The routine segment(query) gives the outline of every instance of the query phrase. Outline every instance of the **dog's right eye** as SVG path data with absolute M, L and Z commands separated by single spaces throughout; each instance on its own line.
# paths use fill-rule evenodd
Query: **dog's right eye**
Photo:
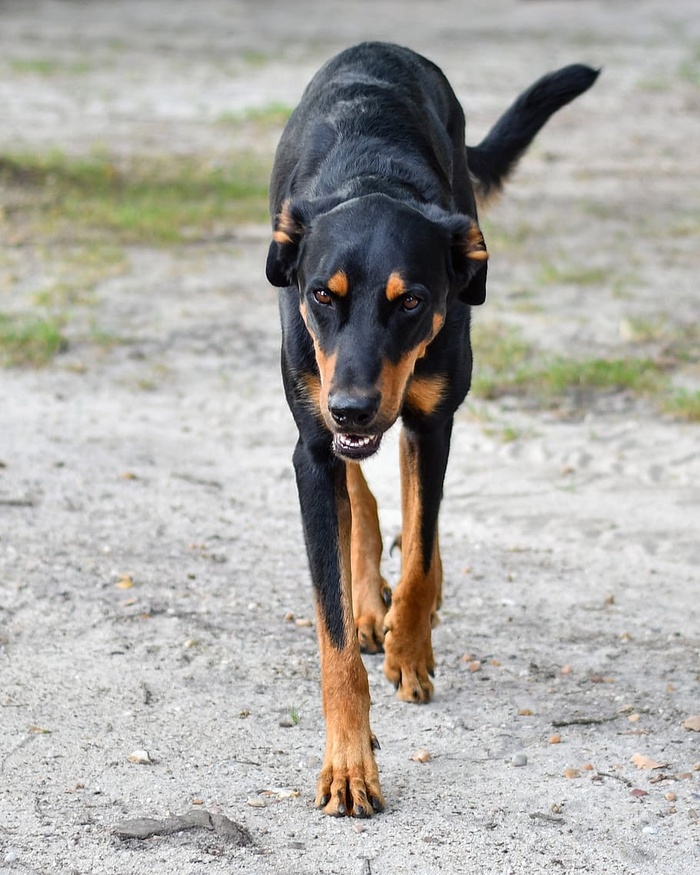
M 325 306 L 329 306 L 332 302 L 332 298 L 329 292 L 322 288 L 318 288 L 320 289 L 315 289 L 312 293 L 315 300 L 320 304 Z

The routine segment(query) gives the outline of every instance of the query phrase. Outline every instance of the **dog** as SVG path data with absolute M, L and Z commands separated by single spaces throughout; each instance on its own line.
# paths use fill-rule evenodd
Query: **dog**
M 442 568 L 438 540 L 438 519 L 454 415 L 469 390 L 471 377 L 470 307 L 485 303 L 488 252 L 478 221 L 476 208 L 496 192 L 549 116 L 592 86 L 599 72 L 583 65 L 571 65 L 541 78 L 516 100 L 477 147 L 466 147 L 464 113 L 443 72 L 426 58 L 395 44 L 369 42 L 347 49 L 328 61 L 310 82 L 281 137 L 271 174 L 270 199 L 273 231 L 265 269 L 269 283 L 280 288 L 283 387 L 299 434 L 293 459 L 316 608 L 326 746 L 314 803 L 327 815 L 369 817 L 385 808 L 374 752 L 378 745 L 370 727 L 370 692 L 361 652 L 385 652 L 384 672 L 402 700 L 422 704 L 432 697 L 435 663 L 430 635 L 442 597 Z M 382 544 L 375 501 L 359 465 L 379 449 L 383 435 L 399 418 L 402 507 L 401 577 L 392 594 L 380 571 Z

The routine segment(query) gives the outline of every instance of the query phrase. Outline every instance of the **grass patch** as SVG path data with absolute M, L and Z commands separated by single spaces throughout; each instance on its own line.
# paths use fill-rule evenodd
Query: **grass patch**
M 15 59 L 10 62 L 10 67 L 13 73 L 37 75 L 47 77 L 63 74 L 79 75 L 87 73 L 90 68 L 86 62 L 82 61 L 67 63 L 53 59 L 48 59 L 37 58 L 33 59 Z
M 653 360 L 636 358 L 618 359 L 592 359 L 580 361 L 562 358 L 557 358 L 545 366 L 534 370 L 531 381 L 547 396 L 558 396 L 572 391 L 625 390 L 640 394 L 656 391 L 664 380 L 659 366 Z
M 541 266 L 539 276 L 540 283 L 545 284 L 596 285 L 605 284 L 610 278 L 610 271 L 605 268 L 601 268 L 577 266 L 563 267 L 546 260 Z
M 60 323 L 56 320 L 33 317 L 16 317 L 0 314 L 0 364 L 5 367 L 19 365 L 37 367 L 45 366 L 60 352 L 66 349 L 67 343 L 61 332 Z
M 664 410 L 677 418 L 694 423 L 700 423 L 700 391 L 679 390 L 663 403 Z
M 219 117 L 218 121 L 223 124 L 234 126 L 251 125 L 256 131 L 271 130 L 284 127 L 293 111 L 293 107 L 279 102 L 272 102 L 259 107 L 249 108 L 240 112 L 225 113 Z
M 534 348 L 525 342 L 517 330 L 509 326 L 493 323 L 475 326 L 472 335 L 472 343 L 474 351 L 475 368 L 472 383 L 472 395 L 482 398 L 497 398 L 515 391 L 514 387 L 523 385 L 535 354 Z
M 573 359 L 562 357 L 545 357 L 523 339 L 518 331 L 512 327 L 495 324 L 474 327 L 473 338 L 475 366 L 471 395 L 478 398 L 493 399 L 509 395 L 520 396 L 543 406 L 550 406 L 566 398 L 577 398 L 582 393 L 591 395 L 599 392 L 627 391 L 639 396 L 661 397 L 668 388 L 668 378 L 665 367 L 653 359 L 640 357 Z
M 45 155 L 0 155 L 0 181 L 7 191 L 6 216 L 25 236 L 70 240 L 74 242 L 99 241 L 121 244 L 166 245 L 204 237 L 221 228 L 244 222 L 257 222 L 266 220 L 269 161 L 249 153 L 235 154 L 225 167 L 215 167 L 190 158 L 174 157 L 133 159 L 120 165 L 106 156 L 71 158 L 58 152 Z

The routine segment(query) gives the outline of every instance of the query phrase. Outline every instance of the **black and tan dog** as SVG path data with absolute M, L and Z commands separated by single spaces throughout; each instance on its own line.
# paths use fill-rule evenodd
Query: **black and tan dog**
M 470 306 L 484 303 L 488 253 L 477 220 L 476 204 L 495 192 L 549 116 L 592 85 L 598 72 L 577 64 L 541 78 L 513 104 L 478 147 L 465 147 L 464 114 L 446 78 L 435 65 L 404 47 L 368 42 L 343 52 L 328 62 L 309 84 L 280 141 L 271 180 L 271 209 L 275 228 L 266 266 L 269 282 L 285 289 L 279 300 L 283 333 L 282 370 L 287 399 L 299 431 L 294 460 L 306 544 L 315 594 L 327 739 L 315 804 L 329 815 L 369 816 L 384 806 L 374 754 L 376 743 L 369 724 L 370 694 L 360 651 L 385 651 L 385 672 L 403 700 L 419 703 L 430 700 L 435 663 L 431 643 L 431 621 L 441 603 L 442 571 L 438 540 L 438 516 L 455 412 L 467 393 L 471 380 Z M 380 573 L 381 539 L 375 502 L 358 464 L 378 450 L 383 435 L 400 416 L 403 424 L 400 441 L 402 504 L 402 573 L 393 595 Z

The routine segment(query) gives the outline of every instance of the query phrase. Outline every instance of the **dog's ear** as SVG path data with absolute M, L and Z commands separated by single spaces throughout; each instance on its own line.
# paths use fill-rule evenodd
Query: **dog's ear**
M 333 196 L 309 200 L 285 200 L 275 218 L 273 238 L 269 248 L 266 269 L 267 280 L 274 286 L 287 287 L 296 283 L 298 268 L 304 236 L 316 217 L 331 210 L 341 202 L 341 198 Z
M 448 226 L 451 233 L 451 263 L 454 275 L 460 287 L 459 298 L 465 303 L 472 305 L 479 305 L 484 303 L 486 295 L 486 282 L 488 254 L 482 233 L 476 221 L 466 215 L 450 216 Z
M 295 283 L 300 244 L 305 230 L 307 218 L 304 203 L 294 203 L 289 199 L 284 202 L 280 211 L 275 218 L 273 238 L 269 248 L 266 266 L 266 273 L 268 280 L 273 286 L 286 287 Z

